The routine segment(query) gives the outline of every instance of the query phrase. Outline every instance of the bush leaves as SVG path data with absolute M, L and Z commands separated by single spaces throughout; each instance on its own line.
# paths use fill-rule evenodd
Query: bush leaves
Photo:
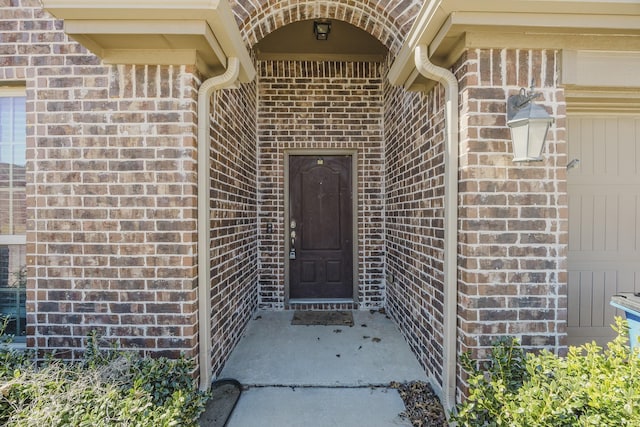
M 197 426 L 198 417 L 203 410 L 207 395 L 197 390 L 192 374 L 194 367 L 192 362 L 183 358 L 172 360 L 165 358 L 151 359 L 113 348 L 104 351 L 98 347 L 98 336 L 94 333 L 88 337 L 85 359 L 82 363 L 68 363 L 50 358 L 38 366 L 28 353 L 21 352 L 4 345 L 0 346 L 0 425 L 21 427 L 44 426 L 79 426 L 96 427 L 119 426 L 157 426 L 161 427 L 182 426 Z
M 470 388 L 468 399 L 457 407 L 457 413 L 451 417 L 460 426 L 507 426 L 511 427 L 574 426 L 640 426 L 640 354 L 631 351 L 628 345 L 628 325 L 620 318 L 616 318 L 615 330 L 619 335 L 604 349 L 592 343 L 577 347 L 570 347 L 566 357 L 560 357 L 547 351 L 525 354 L 515 338 L 503 339 L 493 346 L 489 360 L 483 370 L 467 354 L 462 358 L 463 367 L 470 375 L 468 382 Z

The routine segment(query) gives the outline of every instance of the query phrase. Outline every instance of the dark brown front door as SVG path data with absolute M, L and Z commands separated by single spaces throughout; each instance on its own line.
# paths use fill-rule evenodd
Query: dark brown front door
M 295 299 L 304 298 L 353 298 L 353 258 L 352 160 L 351 156 L 290 156 L 289 169 L 290 233 L 290 297 Z

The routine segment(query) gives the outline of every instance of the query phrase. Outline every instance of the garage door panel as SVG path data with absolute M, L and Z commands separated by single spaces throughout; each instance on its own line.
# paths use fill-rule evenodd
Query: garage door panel
M 635 195 L 625 194 L 621 194 L 619 198 L 618 232 L 619 244 L 618 250 L 621 252 L 634 252 L 636 249 L 636 222 L 637 214 L 636 209 L 637 203 Z
M 593 272 L 592 295 L 592 304 L 591 308 L 592 312 L 591 322 L 591 326 L 605 326 L 605 316 L 604 318 L 605 307 L 602 303 L 605 299 L 605 295 L 606 291 L 605 286 L 605 271 Z
M 640 247 L 640 233 L 638 233 L 638 227 L 640 223 L 640 197 L 636 196 L 636 201 L 635 212 L 636 216 L 635 221 L 636 230 L 635 235 L 635 240 L 634 244 L 635 250 L 637 252 Z
M 605 194 L 605 189 L 600 186 L 586 190 L 582 189 L 583 195 L 569 195 L 569 220 L 570 224 L 569 251 L 588 252 L 614 251 L 627 253 L 632 252 L 637 252 L 640 247 L 640 233 L 638 233 L 638 224 L 640 224 L 640 197 L 636 194 L 627 194 L 622 191 L 618 191 Z M 630 186 L 622 186 L 628 192 L 638 192 L 638 188 Z M 574 186 L 573 190 L 580 189 Z
M 621 266 L 618 272 L 619 279 L 618 281 L 617 288 L 618 292 L 636 292 L 637 284 L 636 276 L 637 276 L 636 272 L 631 268 L 625 268 Z
M 603 326 L 609 326 L 612 324 L 611 321 L 616 315 L 620 315 L 617 309 L 609 304 L 611 297 L 618 293 L 618 287 L 617 272 L 613 271 L 608 271 L 610 272 L 605 272 L 605 288 L 603 300 L 602 300 L 604 309 L 603 316 Z M 613 332 L 609 331 L 609 335 Z
M 567 327 L 568 339 L 568 345 L 578 346 L 588 342 L 595 341 L 599 346 L 605 347 L 606 343 L 610 341 L 612 337 L 611 332 L 612 330 L 610 325 L 605 327 L 584 328 L 578 327 Z
M 581 233 L 575 232 L 571 233 L 571 227 L 580 227 L 581 209 L 569 209 L 568 215 L 569 217 L 569 226 L 570 230 L 569 235 L 569 251 L 579 251 L 581 247 Z M 568 206 L 581 206 L 581 196 L 573 194 L 569 194 L 568 199 Z
M 568 172 L 569 232 L 568 275 L 568 331 L 570 344 L 577 344 L 595 339 L 601 344 L 615 335 L 609 326 L 614 323 L 614 316 L 623 314 L 609 305 L 611 296 L 620 292 L 640 291 L 640 235 L 638 228 L 640 221 L 640 155 L 637 146 L 640 142 L 640 116 L 600 116 L 586 115 L 582 117 L 574 116 L 568 119 L 570 160 L 576 158 L 580 159 L 580 166 Z
M 598 251 L 604 250 L 606 246 L 606 236 L 607 214 L 607 204 L 611 198 L 606 195 L 598 194 L 593 196 L 593 210 L 594 208 L 592 227 L 591 234 L 592 232 L 593 242 L 592 249 Z
M 589 272 L 580 272 L 580 279 L 579 289 L 580 297 L 579 303 L 580 309 L 580 319 L 579 326 L 584 327 L 588 327 L 593 326 L 592 318 L 593 285 L 593 273 Z
M 578 327 L 580 324 L 580 304 L 578 303 L 580 299 L 580 271 L 568 271 L 568 327 Z
M 640 120 L 637 120 L 633 123 L 635 123 L 635 128 L 633 131 L 635 138 L 635 142 L 634 146 L 636 147 L 635 153 L 636 157 L 636 174 L 640 174 L 640 149 L 636 148 L 640 145 Z
M 589 251 L 593 250 L 593 237 L 594 221 L 595 219 L 593 210 L 594 204 L 593 195 L 582 196 L 580 208 L 581 212 L 580 224 L 581 226 L 580 233 L 580 251 Z
M 587 120 L 577 120 L 577 127 L 581 129 L 580 136 L 580 142 L 579 147 L 576 153 L 579 157 L 581 164 L 579 168 L 574 170 L 576 176 L 584 175 L 586 176 L 590 176 L 594 175 L 594 151 L 593 142 L 594 132 L 595 132 L 593 123 Z
M 568 284 L 568 298 L 569 302 L 568 319 L 568 326 L 572 327 L 581 326 L 590 327 L 607 326 L 613 323 L 613 316 L 623 314 L 609 304 L 612 296 L 621 292 L 635 292 L 638 285 L 636 281 L 640 276 L 640 271 L 627 271 L 621 272 L 590 269 L 581 271 L 569 271 Z
M 607 120 L 605 120 L 592 122 L 594 128 L 592 136 L 594 137 L 590 141 L 590 146 L 592 147 L 593 153 L 592 163 L 593 165 L 592 174 L 598 176 L 607 175 L 607 154 L 610 153 L 610 148 L 605 144 L 600 143 L 600 141 L 606 141 L 607 135 L 609 135 L 610 129 L 607 129 Z
M 607 252 L 612 253 L 616 252 L 618 247 L 618 226 L 619 222 L 617 216 L 618 207 L 617 204 L 617 194 L 615 195 L 608 195 L 606 205 L 606 215 L 604 227 L 605 227 L 606 242 L 604 250 Z
M 620 155 L 619 144 L 598 144 L 602 148 L 604 157 L 602 157 L 606 166 L 605 170 L 599 175 L 615 175 L 619 173 L 621 156 Z M 604 135 L 602 141 L 619 141 L 618 132 L 619 123 L 617 118 L 610 118 L 606 120 L 606 130 Z M 634 158 L 630 158 L 631 163 L 634 163 Z
M 618 125 L 616 130 L 618 131 L 617 137 L 620 155 L 619 156 L 618 174 L 621 176 L 625 176 L 632 177 L 636 175 L 637 166 L 636 161 L 635 127 L 634 120 L 621 118 L 617 120 Z

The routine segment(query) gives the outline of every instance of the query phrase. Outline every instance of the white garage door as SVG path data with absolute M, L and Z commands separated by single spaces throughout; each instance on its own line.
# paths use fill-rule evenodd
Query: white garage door
M 577 345 L 595 340 L 600 344 L 606 343 L 614 334 L 610 326 L 614 321 L 615 314 L 623 315 L 609 305 L 610 297 L 618 292 L 640 291 L 640 114 L 634 115 L 611 115 L 607 116 L 581 115 L 570 116 L 568 122 L 569 160 L 579 159 L 579 166 L 568 170 L 569 220 L 568 287 L 568 336 L 570 345 Z

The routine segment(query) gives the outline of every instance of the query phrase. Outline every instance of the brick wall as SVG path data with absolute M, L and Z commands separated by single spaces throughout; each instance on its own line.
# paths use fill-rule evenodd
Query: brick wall
M 192 66 L 107 66 L 64 35 L 61 24 L 42 11 L 38 0 L 2 1 L 0 12 L 0 84 L 24 84 L 27 89 L 28 133 L 28 199 L 28 345 L 43 350 L 56 350 L 61 357 L 76 358 L 81 354 L 85 335 L 94 329 L 125 347 L 143 348 L 156 354 L 175 356 L 182 352 L 189 357 L 197 355 L 196 162 L 196 102 L 199 79 Z M 212 286 L 214 358 L 215 370 L 222 363 L 256 305 L 255 112 L 255 85 L 247 85 L 236 91 L 217 95 L 213 101 L 212 150 Z
M 488 346 L 500 336 L 509 335 L 518 337 L 526 348 L 561 350 L 566 346 L 566 264 L 567 248 L 566 141 L 564 92 L 555 85 L 558 80 L 558 52 L 533 50 L 475 50 L 467 52 L 458 65 L 462 103 L 460 135 L 460 220 L 458 321 L 460 337 L 460 351 L 470 350 L 475 357 L 484 357 Z M 533 79 L 543 96 L 536 101 L 546 107 L 556 121 L 548 135 L 542 162 L 526 163 L 513 163 L 510 133 L 506 123 L 506 101 L 509 95 L 516 94 L 521 87 L 528 87 Z
M 226 90 L 214 93 L 212 98 L 211 193 L 211 299 L 212 311 L 211 326 L 213 372 L 218 373 L 229 354 L 234 347 L 257 305 L 257 220 L 256 187 L 257 178 L 256 165 L 256 86 L 254 82 L 235 90 Z
M 467 52 L 454 69 L 460 83 L 461 116 L 460 129 L 459 209 L 458 304 L 459 352 L 471 351 L 474 357 L 483 358 L 491 345 L 499 336 L 517 336 L 526 348 L 547 348 L 561 351 L 566 344 L 566 259 L 567 225 L 565 115 L 563 91 L 555 86 L 557 79 L 556 51 L 534 51 L 484 50 Z M 386 88 L 385 95 L 387 286 L 388 308 L 429 374 L 442 384 L 443 230 L 443 92 L 438 85 L 429 94 L 409 94 L 398 88 Z M 521 164 L 512 162 L 510 135 L 506 122 L 506 99 L 523 87 L 528 87 L 532 78 L 541 86 L 542 102 L 557 120 L 550 132 L 544 162 Z M 464 389 L 464 375 L 459 374 L 459 386 Z
M 386 237 L 387 254 L 386 269 L 388 311 L 398 325 L 421 363 L 431 377 L 442 385 L 443 337 L 444 181 L 444 92 L 439 86 L 428 94 L 412 93 L 387 84 L 385 88 L 385 125 Z
M 383 269 L 384 265 L 384 238 L 383 173 L 384 169 L 382 83 L 379 63 L 262 61 L 258 65 L 258 156 L 259 166 L 258 181 L 260 229 L 259 239 L 260 255 L 260 307 L 265 308 L 281 308 L 285 307 L 284 260 L 284 151 L 290 149 L 356 149 L 358 153 L 357 177 L 358 233 L 358 299 L 360 308 L 381 307 L 384 303 Z M 266 234 L 267 223 L 273 223 L 273 233 Z M 313 308 L 328 308 L 320 305 Z
M 182 351 L 193 356 L 196 346 L 195 234 L 196 206 L 195 118 L 194 77 L 187 67 L 102 66 L 92 55 L 64 55 L 65 66 L 37 67 L 29 92 L 33 96 L 34 150 L 28 155 L 32 163 L 29 211 L 28 260 L 31 285 L 28 300 L 30 345 L 62 351 L 79 347 L 88 330 L 96 329 L 107 338 L 117 337 L 123 346 L 156 349 L 172 356 Z
M 3 80 L 21 80 L 27 85 L 28 111 L 28 277 L 28 344 L 39 349 L 56 350 L 61 357 L 75 358 L 86 334 L 94 328 L 107 338 L 117 339 L 125 347 L 141 347 L 172 356 L 184 351 L 189 357 L 195 354 L 197 343 L 195 236 L 196 213 L 195 180 L 195 77 L 189 67 L 106 66 L 62 33 L 61 24 L 39 9 L 39 2 L 26 0 L 2 9 L 4 23 L 14 31 L 4 33 Z

